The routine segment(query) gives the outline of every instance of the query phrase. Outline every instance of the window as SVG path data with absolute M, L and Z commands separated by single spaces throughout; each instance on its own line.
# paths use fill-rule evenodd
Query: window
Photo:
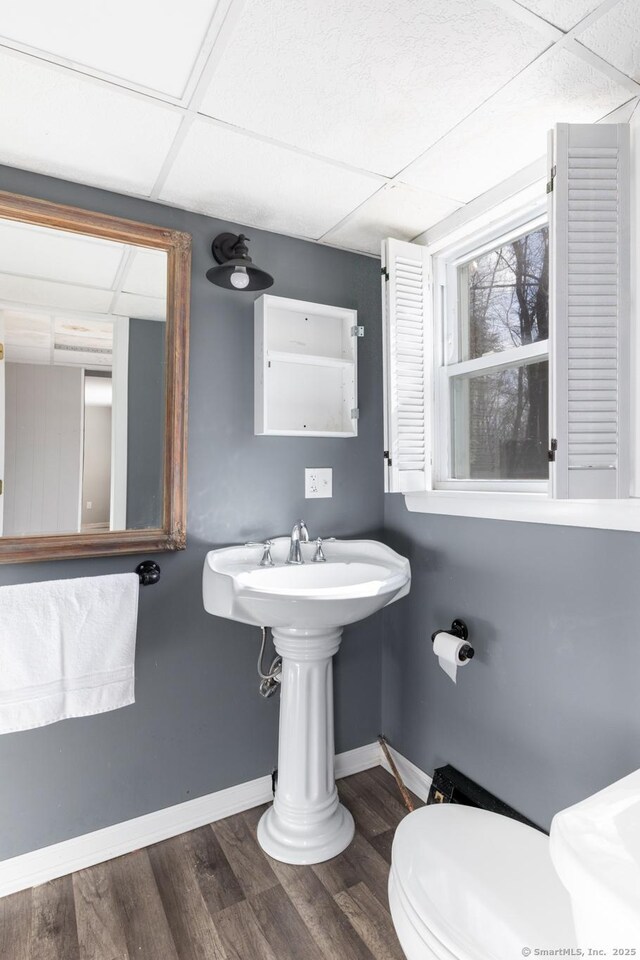
M 549 471 L 548 449 L 549 383 L 548 345 L 549 327 L 549 237 L 547 224 L 539 219 L 455 258 L 441 258 L 436 266 L 442 309 L 442 363 L 439 369 L 438 408 L 435 413 L 441 425 L 442 445 L 436 471 L 436 485 L 450 481 L 483 482 L 485 487 L 509 489 L 511 481 L 538 483 L 548 481 Z
M 438 225 L 432 247 L 388 239 L 383 246 L 383 298 L 386 490 L 406 493 L 409 510 L 601 526 L 640 530 L 640 500 L 630 494 L 640 489 L 640 456 L 631 457 L 631 435 L 640 434 L 640 413 L 632 409 L 630 296 L 629 133 L 628 124 L 558 124 L 552 133 L 547 190 L 541 182 L 537 200 L 503 191 L 500 212 L 485 205 L 475 222 L 454 213 L 448 237 Z

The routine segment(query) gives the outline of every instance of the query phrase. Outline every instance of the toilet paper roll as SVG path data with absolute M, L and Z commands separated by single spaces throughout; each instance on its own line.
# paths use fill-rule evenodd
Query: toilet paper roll
M 457 668 L 464 666 L 469 662 L 468 659 L 461 659 L 460 654 L 461 650 L 468 645 L 468 640 L 465 640 L 445 631 L 441 631 L 436 634 L 433 641 L 433 652 L 438 658 L 440 666 L 455 684 L 457 681 Z

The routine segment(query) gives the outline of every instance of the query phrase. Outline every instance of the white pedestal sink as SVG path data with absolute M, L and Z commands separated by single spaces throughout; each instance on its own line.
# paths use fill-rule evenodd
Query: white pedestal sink
M 332 658 L 339 648 L 343 625 L 360 620 L 408 593 L 410 585 L 410 562 L 377 541 L 333 541 L 324 544 L 326 562 L 314 563 L 314 543 L 302 543 L 304 565 L 286 565 L 290 538 L 278 538 L 272 545 L 273 567 L 260 567 L 261 546 L 236 546 L 208 552 L 203 570 L 203 601 L 207 612 L 249 624 L 272 627 L 275 648 L 282 658 L 280 721 L 277 788 L 274 803 L 264 814 L 258 826 L 258 841 L 269 855 L 286 863 L 309 864 L 331 859 L 348 846 L 355 832 L 352 817 L 339 802 L 334 777 L 334 748 Z

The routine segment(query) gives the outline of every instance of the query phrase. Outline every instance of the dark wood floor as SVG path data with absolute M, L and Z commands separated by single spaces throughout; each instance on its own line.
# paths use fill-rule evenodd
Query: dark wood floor
M 340 796 L 355 818 L 357 833 L 349 849 L 331 861 L 311 867 L 288 866 L 268 858 L 257 844 L 255 831 L 263 806 L 44 885 L 0 899 L 0 960 L 373 960 L 404 960 L 388 913 L 387 884 L 393 831 L 406 812 L 392 778 L 380 766 L 339 781 Z

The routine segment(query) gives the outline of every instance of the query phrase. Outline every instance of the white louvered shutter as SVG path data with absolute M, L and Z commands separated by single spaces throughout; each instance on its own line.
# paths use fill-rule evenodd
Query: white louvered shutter
M 552 470 L 552 492 L 557 499 L 629 497 L 630 341 L 629 295 L 629 129 L 627 124 L 559 124 L 550 135 L 550 222 L 551 278 L 550 301 L 551 412 L 552 449 L 557 444 Z
M 432 403 L 432 357 L 431 259 L 424 246 L 391 239 L 383 242 L 382 258 L 385 413 L 385 458 L 386 466 L 385 489 L 390 492 L 407 492 L 431 489 L 431 451 L 430 446 Z

